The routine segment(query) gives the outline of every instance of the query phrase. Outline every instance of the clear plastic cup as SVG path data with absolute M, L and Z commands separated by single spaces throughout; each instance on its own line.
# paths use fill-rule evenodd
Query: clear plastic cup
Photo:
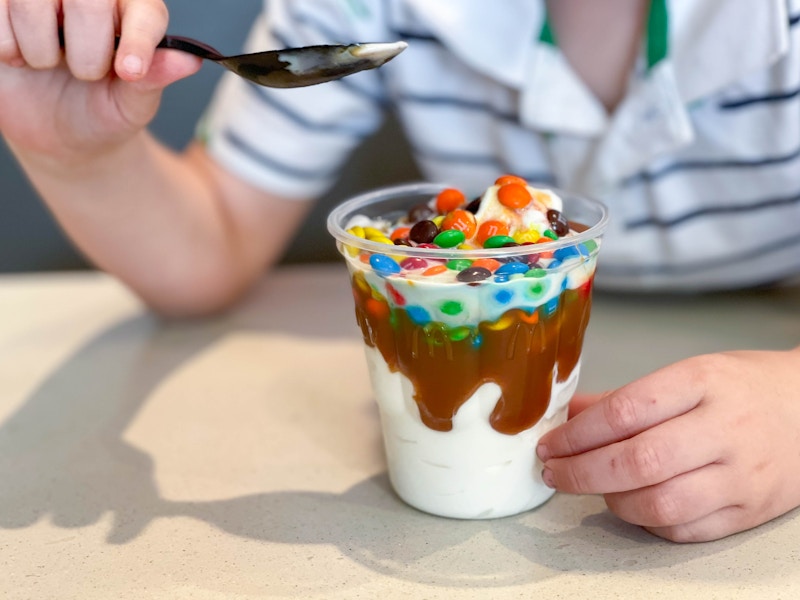
M 563 200 L 563 213 L 579 234 L 545 243 L 477 250 L 410 247 L 371 241 L 346 232 L 352 224 L 383 216 L 392 220 L 437 195 L 445 186 L 425 182 L 383 188 L 354 197 L 337 207 L 328 217 L 328 227 L 348 267 L 374 395 L 379 406 L 389 475 L 393 488 L 406 503 L 428 513 L 454 518 L 479 519 L 503 517 L 532 509 L 549 499 L 554 491 L 543 483 L 535 449 L 540 436 L 566 420 L 568 403 L 577 385 L 584 331 L 589 321 L 593 277 L 602 234 L 607 224 L 607 209 L 597 201 L 554 190 Z M 470 275 L 432 274 L 430 266 L 469 273 L 469 264 L 487 264 L 483 259 L 496 259 L 491 277 L 470 281 Z

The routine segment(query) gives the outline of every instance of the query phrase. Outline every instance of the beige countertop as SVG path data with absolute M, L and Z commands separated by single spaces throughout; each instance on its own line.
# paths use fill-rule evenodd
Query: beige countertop
M 0 599 L 201 599 L 288 598 L 321 599 L 604 598 L 720 599 L 800 597 L 800 514 L 796 511 L 759 528 L 709 544 L 678 545 L 660 540 L 611 516 L 600 497 L 557 495 L 541 508 L 519 516 L 491 521 L 456 521 L 425 515 L 401 503 L 389 488 L 375 411 L 343 264 L 282 269 L 262 283 L 240 308 L 219 318 L 192 323 L 167 323 L 153 317 L 121 286 L 101 274 L 0 276 Z M 587 341 L 581 385 L 586 391 L 615 386 L 666 363 L 698 352 L 746 348 L 788 348 L 800 342 L 800 287 L 772 291 L 665 300 L 597 295 Z

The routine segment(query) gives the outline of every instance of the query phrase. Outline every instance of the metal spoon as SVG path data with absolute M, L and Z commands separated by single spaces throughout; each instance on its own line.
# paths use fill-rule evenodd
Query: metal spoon
M 231 56 L 224 56 L 211 46 L 190 38 L 166 35 L 156 47 L 180 50 L 217 63 L 240 76 L 262 86 L 280 88 L 304 87 L 334 80 L 362 71 L 380 67 L 408 47 L 406 42 L 352 44 L 348 45 L 320 45 L 269 51 Z M 64 31 L 59 27 L 59 38 L 62 49 L 64 46 Z

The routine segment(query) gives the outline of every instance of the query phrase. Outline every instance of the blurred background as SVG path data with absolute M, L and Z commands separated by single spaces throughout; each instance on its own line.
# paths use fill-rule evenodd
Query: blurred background
M 91 268 L 65 237 L 25 178 L 4 144 L 0 142 L 0 272 L 18 272 Z M 383 128 L 356 152 L 333 189 L 317 203 L 313 212 L 284 257 L 284 262 L 302 262 L 337 259 L 335 248 L 324 227 L 324 220 L 331 208 L 349 194 L 386 183 L 418 179 L 419 175 L 412 160 L 406 143 L 395 121 L 389 116 Z M 170 33 L 198 38 L 228 54 L 239 52 L 254 17 L 260 9 L 263 0 L 166 0 L 171 16 Z M 191 139 L 196 122 L 210 97 L 216 82 L 223 72 L 222 68 L 206 61 L 200 74 L 169 87 L 165 95 L 160 112 L 152 127 L 156 135 L 173 148 L 180 149 Z

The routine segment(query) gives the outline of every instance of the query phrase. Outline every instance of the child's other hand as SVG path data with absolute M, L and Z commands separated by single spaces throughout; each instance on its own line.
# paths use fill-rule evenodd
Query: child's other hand
M 678 362 L 610 393 L 575 397 L 568 422 L 543 437 L 538 452 L 545 464 L 544 476 L 559 492 L 603 494 L 609 509 L 625 521 L 640 525 L 658 536 L 681 542 L 713 540 L 757 526 L 800 505 L 800 379 L 800 349 L 784 352 L 735 352 L 705 355 Z

